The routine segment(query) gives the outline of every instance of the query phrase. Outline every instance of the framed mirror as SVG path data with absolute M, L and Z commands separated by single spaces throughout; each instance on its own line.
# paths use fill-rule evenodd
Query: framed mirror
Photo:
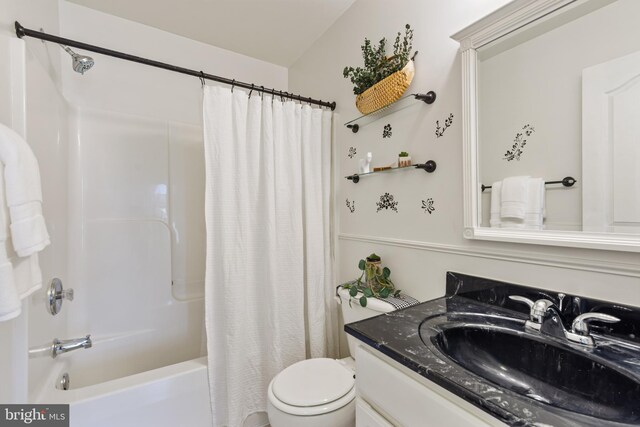
M 463 92 L 464 196 L 465 238 L 473 239 L 640 252 L 640 24 L 640 0 L 515 0 L 452 36 L 461 44 Z

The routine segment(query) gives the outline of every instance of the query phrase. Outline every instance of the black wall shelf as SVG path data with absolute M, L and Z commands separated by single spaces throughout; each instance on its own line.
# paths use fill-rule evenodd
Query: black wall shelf
M 404 170 L 421 169 L 428 173 L 431 173 L 435 171 L 437 166 L 436 161 L 430 160 L 425 163 L 402 167 L 398 167 L 386 169 L 378 171 L 374 171 L 366 173 L 356 174 L 344 177 L 356 184 L 359 182 L 360 178 L 377 174 L 389 172 L 393 171 Z
M 418 93 L 404 96 L 397 101 L 387 106 L 365 115 L 360 116 L 345 123 L 346 127 L 352 130 L 353 133 L 357 133 L 361 127 L 366 125 L 388 115 L 414 104 L 414 101 L 421 101 L 427 104 L 433 104 L 436 99 L 436 94 L 434 91 L 430 91 L 422 95 Z

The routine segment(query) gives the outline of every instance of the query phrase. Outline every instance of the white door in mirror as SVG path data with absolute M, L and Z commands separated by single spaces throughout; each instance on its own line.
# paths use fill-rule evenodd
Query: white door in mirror
M 583 227 L 585 231 L 624 232 L 640 232 L 640 148 L 640 84 L 640 51 L 583 70 L 583 117 L 582 121 L 583 161 Z

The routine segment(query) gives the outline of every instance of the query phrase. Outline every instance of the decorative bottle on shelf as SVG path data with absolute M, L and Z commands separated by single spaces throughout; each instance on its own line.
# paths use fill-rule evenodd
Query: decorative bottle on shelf
M 359 164 L 359 173 L 363 174 L 371 172 L 372 153 L 368 152 L 366 156 L 366 159 L 360 159 Z

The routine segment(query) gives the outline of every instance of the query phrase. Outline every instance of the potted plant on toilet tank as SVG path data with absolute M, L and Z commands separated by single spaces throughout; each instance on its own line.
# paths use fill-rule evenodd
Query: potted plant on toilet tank
M 361 259 L 358 264 L 358 268 L 362 271 L 359 278 L 353 281 L 343 284 L 342 287 L 349 290 L 350 297 L 356 298 L 358 294 L 362 295 L 357 299 L 362 307 L 366 307 L 368 298 L 374 297 L 379 298 L 386 298 L 392 295 L 397 298 L 400 294 L 400 290 L 396 290 L 394 284 L 390 278 L 391 270 L 387 267 L 382 267 L 380 257 L 374 253 L 365 259 Z

